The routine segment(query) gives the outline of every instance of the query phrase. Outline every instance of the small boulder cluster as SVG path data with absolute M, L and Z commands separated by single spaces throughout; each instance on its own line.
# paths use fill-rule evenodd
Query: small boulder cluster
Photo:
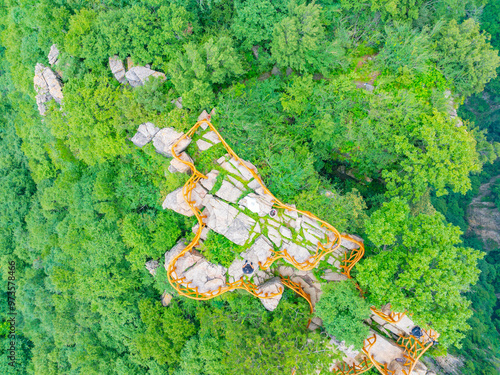
M 35 67 L 34 83 L 34 87 L 37 93 L 36 97 L 36 101 L 39 113 L 43 116 L 45 115 L 47 108 L 46 103 L 54 99 L 58 104 L 62 103 L 63 96 L 62 89 L 63 85 L 61 80 L 60 73 L 38 62 Z M 59 52 L 55 43 L 51 48 L 48 56 L 49 64 L 53 67 L 57 64 L 58 60 Z
M 134 66 L 129 57 L 127 69 L 126 70 L 123 62 L 117 54 L 109 58 L 109 66 L 111 71 L 114 76 L 121 84 L 125 84 L 129 83 L 132 87 L 136 87 L 144 85 L 150 77 L 160 78 L 165 81 L 166 77 L 165 74 L 157 71 L 152 70 L 149 65 L 143 66 Z

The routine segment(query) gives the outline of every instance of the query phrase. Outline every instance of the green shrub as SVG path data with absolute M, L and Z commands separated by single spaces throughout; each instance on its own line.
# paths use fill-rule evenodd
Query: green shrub
M 354 345 L 356 349 L 360 349 L 363 345 L 363 341 L 369 335 L 369 327 L 362 322 L 369 317 L 369 306 L 367 302 L 361 298 L 353 282 L 349 280 L 344 282 L 326 284 L 323 288 L 323 293 L 319 301 L 316 305 L 316 314 L 323 320 L 323 324 L 327 332 L 341 341 L 345 340 L 347 346 Z

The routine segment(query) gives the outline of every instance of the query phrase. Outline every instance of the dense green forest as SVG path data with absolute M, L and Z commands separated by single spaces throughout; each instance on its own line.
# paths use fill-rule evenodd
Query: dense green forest
M 160 258 L 180 237 L 190 235 L 193 220 L 160 207 L 165 195 L 186 183 L 186 175 L 167 172 L 168 161 L 149 144 L 139 150 L 129 140 L 143 121 L 184 131 L 194 125 L 201 110 L 216 108 L 212 121 L 237 154 L 256 165 L 269 189 L 283 201 L 311 211 L 343 232 L 358 234 L 365 239 L 366 255 L 353 272 L 369 306 L 391 302 L 394 311 L 411 311 L 417 324 L 440 332 L 440 344 L 429 352 L 432 357 L 450 353 L 465 358 L 464 374 L 498 374 L 500 363 L 500 258 L 500 248 L 484 253 L 481 241 L 467 232 L 466 209 L 482 183 L 499 174 L 500 134 L 500 58 L 500 0 L 316 0 L 35 0 L 3 0 L 0 7 L 0 264 L 2 284 L 0 304 L 1 374 L 162 374 L 183 375 L 268 374 L 311 374 L 321 368 L 326 374 L 332 353 L 325 350 L 325 334 L 307 330 L 308 304 L 288 290 L 276 310 L 268 313 L 257 299 L 236 291 L 203 303 L 175 295 L 169 307 L 162 307 L 159 296 L 170 287 L 163 269 L 153 278 L 143 265 L 147 260 Z M 43 118 L 38 112 L 32 80 L 36 63 L 48 64 L 47 55 L 54 42 L 60 50 L 58 69 L 64 83 L 62 105 L 51 101 Z M 151 79 L 142 87 L 121 86 L 111 73 L 107 59 L 114 55 L 165 73 L 167 80 Z M 8 277 L 16 284 L 16 367 L 9 366 L 9 306 Z M 323 303 L 324 314 L 335 314 L 335 303 Z M 492 197 L 500 210 L 500 179 Z M 176 108 L 172 101 L 182 96 L 183 109 Z

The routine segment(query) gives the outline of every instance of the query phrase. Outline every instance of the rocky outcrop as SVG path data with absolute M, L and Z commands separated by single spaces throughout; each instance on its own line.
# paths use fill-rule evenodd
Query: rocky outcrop
M 249 240 L 251 231 L 254 227 L 256 223 L 253 219 L 241 212 L 224 201 L 207 194 L 206 198 L 204 199 L 203 204 L 205 207 L 203 214 L 207 217 L 206 222 L 207 227 L 224 236 L 237 245 L 243 245 Z
M 172 157 L 171 148 L 183 135 L 183 133 L 177 132 L 175 129 L 166 127 L 162 129 L 156 133 L 153 139 L 153 145 L 158 153 L 168 157 Z M 188 147 L 191 142 L 191 138 L 186 137 L 178 144 L 175 150 L 176 154 L 180 154 L 182 152 Z
M 132 137 L 131 141 L 138 147 L 143 147 L 152 140 L 154 136 L 158 133 L 160 129 L 150 122 L 145 122 L 147 123 L 140 124 L 136 134 Z
M 485 197 L 491 196 L 491 187 L 493 184 L 500 176 L 494 176 L 489 182 L 482 185 L 480 187 L 478 196 L 474 198 L 468 208 L 467 217 L 469 225 L 469 231 L 473 231 L 483 242 L 485 250 L 491 250 L 500 247 L 500 211 L 493 202 L 483 201 Z
M 167 307 L 170 303 L 173 297 L 173 296 L 165 291 L 162 295 L 161 298 L 161 302 L 164 307 Z
M 62 88 L 62 84 L 58 76 L 49 68 L 39 63 L 35 65 L 34 87 L 37 92 L 36 100 L 40 114 L 45 116 L 46 108 L 45 103 L 53 99 L 59 104 L 61 104 L 63 97 Z
M 184 198 L 183 192 L 183 188 L 181 187 L 167 195 L 162 205 L 163 209 L 170 209 L 182 215 L 190 217 L 194 215 L 194 214 L 190 207 L 187 203 Z M 195 202 L 194 206 L 198 208 L 202 207 L 204 198 L 207 196 L 207 191 L 199 184 L 193 189 L 191 195 L 191 199 Z
M 54 65 L 57 64 L 59 55 L 59 51 L 56 45 L 57 44 L 53 44 L 50 49 L 48 56 L 48 60 L 50 65 Z
M 158 72 L 146 67 L 137 66 L 133 67 L 124 74 L 129 83 L 132 87 L 136 87 L 144 85 L 148 81 L 150 77 L 161 78 L 165 81 L 166 77 L 164 73 Z
M 180 173 L 189 173 L 190 175 L 191 169 L 188 165 L 183 163 L 175 158 L 173 158 L 170 163 L 170 165 L 168 169 L 171 173 L 179 172 Z M 193 159 L 185 152 L 183 152 L 178 155 L 181 160 L 191 163 L 193 163 Z
M 279 301 L 281 300 L 283 291 L 284 291 L 284 287 L 279 277 L 274 277 L 258 287 L 257 293 L 258 293 L 264 296 L 266 295 L 271 295 L 275 293 L 280 293 L 274 297 L 268 298 L 260 298 L 261 303 L 263 304 L 266 309 L 270 311 L 274 311 L 278 305 Z
M 122 84 L 128 83 L 127 82 L 127 80 L 125 76 L 126 71 L 122 60 L 120 59 L 118 55 L 114 55 L 114 56 L 109 58 L 109 66 L 112 73 L 117 80 Z
M 145 267 L 146 265 L 146 269 L 150 272 L 151 275 L 156 276 L 156 270 L 159 266 L 159 262 L 156 260 L 151 260 L 147 262 L 146 261 Z

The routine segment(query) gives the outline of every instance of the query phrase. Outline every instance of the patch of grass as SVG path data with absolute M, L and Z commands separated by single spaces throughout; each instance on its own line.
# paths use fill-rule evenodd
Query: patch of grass
M 217 175 L 216 181 L 214 185 L 210 191 L 210 194 L 214 194 L 220 189 L 225 178 L 227 174 L 227 171 L 218 168 L 219 172 L 218 177 Z
M 207 260 L 212 263 L 220 264 L 225 267 L 228 268 L 240 252 L 244 251 L 244 247 L 235 244 L 222 235 L 219 234 L 211 230 L 208 234 L 207 239 L 200 248 L 200 250 Z

